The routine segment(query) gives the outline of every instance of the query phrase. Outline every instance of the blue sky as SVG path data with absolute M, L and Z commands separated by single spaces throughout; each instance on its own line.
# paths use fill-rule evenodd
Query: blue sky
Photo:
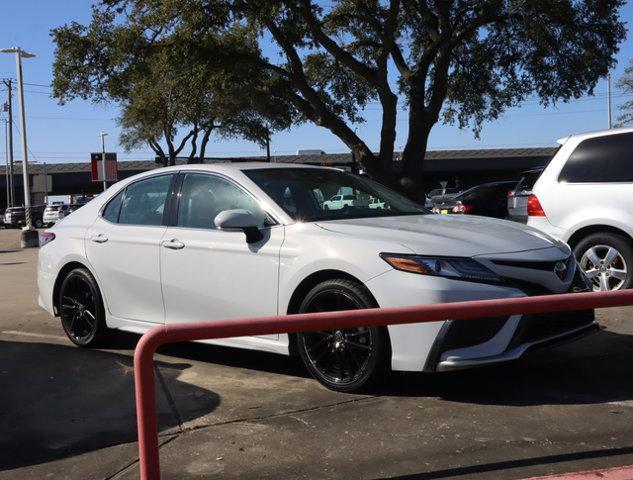
M 32 85 L 25 86 L 25 94 L 29 148 L 29 159 L 41 162 L 88 161 L 90 151 L 100 151 L 99 131 L 103 130 L 110 135 L 106 138 L 108 151 L 118 151 L 120 159 L 153 159 L 153 154 L 149 148 L 125 154 L 118 144 L 119 131 L 115 121 L 118 112 L 115 108 L 76 100 L 61 107 L 49 97 L 50 89 L 45 86 L 51 83 L 54 46 L 49 35 L 50 29 L 74 20 L 83 23 L 89 22 L 91 1 L 83 0 L 47 1 L 23 0 L 16 2 L 1 0 L 0 47 L 20 46 L 26 50 L 36 54 L 36 58 L 23 60 L 24 81 Z M 521 108 L 510 109 L 497 121 L 485 125 L 478 141 L 470 130 L 461 130 L 452 126 L 437 125 L 432 131 L 429 144 L 429 149 L 488 148 L 553 145 L 557 138 L 573 133 L 605 128 L 607 123 L 606 81 L 597 85 L 594 98 L 588 97 L 552 108 L 544 109 L 534 100 L 527 101 Z M 295 153 L 297 149 L 321 149 L 329 153 L 347 151 L 346 147 L 327 130 L 307 124 L 273 136 L 271 146 L 272 153 L 278 155 Z M 259 155 L 263 153 L 256 144 L 238 140 L 216 141 L 207 148 L 207 156 Z M 366 123 L 358 126 L 357 132 L 373 149 L 379 144 L 380 112 L 376 105 L 366 111 Z M 633 56 L 633 38 L 629 38 L 621 45 L 617 66 L 611 74 L 614 79 L 619 78 Z M 0 78 L 15 77 L 15 64 L 13 56 L 0 54 Z M 396 147 L 400 150 L 406 137 L 406 119 L 403 111 L 399 116 Z M 630 25 L 633 21 L 633 6 L 629 2 L 621 11 L 622 18 Z M 632 99 L 633 95 L 624 96 L 613 87 L 613 105 Z M 15 131 L 15 157 L 21 159 L 19 132 Z M 0 136 L 0 152 L 4 155 L 4 131 Z M 6 92 L 0 87 L 0 103 L 6 100 Z M 18 110 L 15 106 L 16 124 Z

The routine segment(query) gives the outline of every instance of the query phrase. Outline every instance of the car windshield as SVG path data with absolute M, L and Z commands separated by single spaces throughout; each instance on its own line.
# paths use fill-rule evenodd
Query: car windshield
M 417 215 L 429 213 L 426 209 L 395 192 L 365 177 L 361 177 L 335 170 L 314 168 L 293 168 L 278 168 L 246 170 L 243 172 L 276 202 L 292 218 L 299 221 L 314 221 L 408 215 Z
M 515 188 L 515 192 L 526 191 L 531 191 L 534 185 L 540 176 L 543 170 L 532 171 L 526 172 L 519 182 Z

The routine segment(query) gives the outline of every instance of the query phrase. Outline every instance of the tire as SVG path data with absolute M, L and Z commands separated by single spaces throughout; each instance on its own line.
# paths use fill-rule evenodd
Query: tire
M 323 385 L 331 390 L 348 393 L 364 391 L 384 378 L 388 370 L 389 349 L 386 329 L 379 327 L 362 327 L 364 328 L 301 333 L 295 335 L 296 347 L 303 362 L 310 374 Z M 345 279 L 333 279 L 322 282 L 310 290 L 301 303 L 299 313 L 375 308 L 378 306 L 365 287 L 356 282 Z
M 633 247 L 630 240 L 619 234 L 609 232 L 589 234 L 574 247 L 574 253 L 580 266 L 591 280 L 594 286 L 594 291 L 617 290 L 633 288 Z
M 67 274 L 61 284 L 58 301 L 61 323 L 68 338 L 77 345 L 83 347 L 96 347 L 104 344 L 112 331 L 105 325 L 105 312 L 100 292 L 97 283 L 89 271 L 85 268 L 76 268 Z
M 37 228 L 42 228 L 44 225 L 42 220 L 40 219 L 36 219 L 34 222 L 34 226 Z

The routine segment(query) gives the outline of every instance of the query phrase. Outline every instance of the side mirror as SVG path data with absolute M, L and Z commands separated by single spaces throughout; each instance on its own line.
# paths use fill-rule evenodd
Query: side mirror
M 214 219 L 214 223 L 217 228 L 224 230 L 243 230 L 246 236 L 247 243 L 253 243 L 261 240 L 263 236 L 259 229 L 259 222 L 255 215 L 249 211 L 244 209 L 233 209 L 220 212 Z

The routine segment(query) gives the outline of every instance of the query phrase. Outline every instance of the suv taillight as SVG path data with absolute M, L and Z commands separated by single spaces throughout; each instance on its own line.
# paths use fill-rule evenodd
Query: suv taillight
M 545 213 L 536 195 L 532 194 L 528 197 L 527 208 L 527 212 L 528 216 L 539 217 L 546 217 Z

